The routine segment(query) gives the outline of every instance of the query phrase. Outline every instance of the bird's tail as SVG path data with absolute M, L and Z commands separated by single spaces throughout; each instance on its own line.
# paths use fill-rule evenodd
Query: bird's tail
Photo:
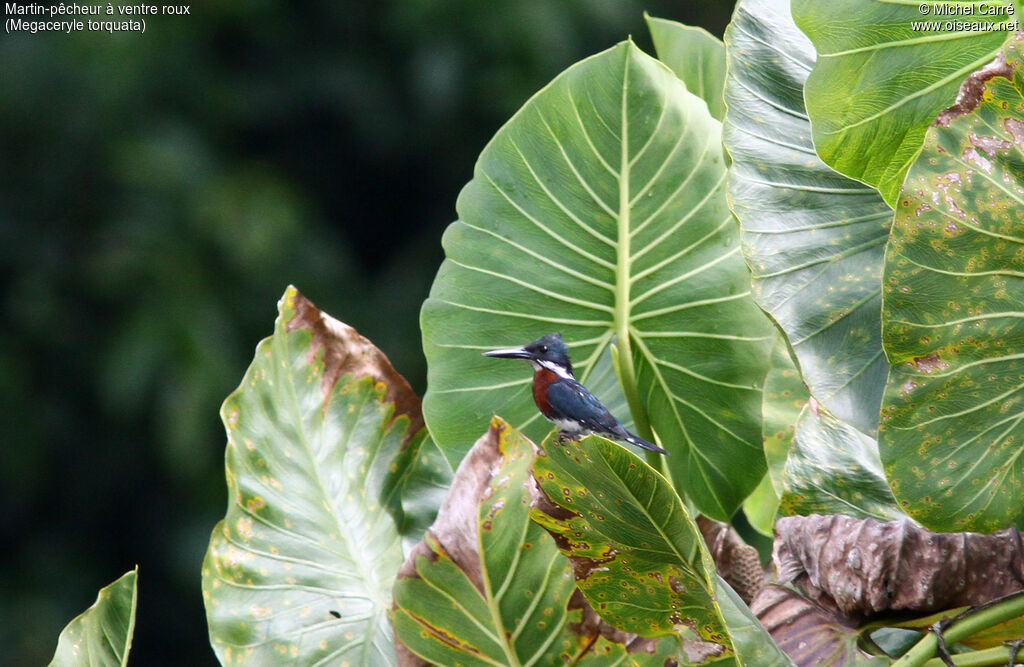
M 624 438 L 625 441 L 641 448 L 647 450 L 667 455 L 669 452 L 648 441 L 641 438 L 631 433 L 627 432 Z

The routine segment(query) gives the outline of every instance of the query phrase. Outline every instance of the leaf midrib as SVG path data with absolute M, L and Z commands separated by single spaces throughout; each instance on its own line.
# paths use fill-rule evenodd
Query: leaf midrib
M 376 621 L 368 623 L 362 644 L 363 654 L 375 644 L 379 630 L 381 613 L 387 608 L 388 604 L 380 595 L 381 591 L 369 583 L 376 580 L 375 573 L 364 565 L 363 559 L 355 558 L 354 562 L 365 590 L 371 597 L 376 611 L 373 615 Z M 313 462 L 313 477 L 323 499 L 327 501 L 327 508 L 337 527 L 339 537 L 345 541 L 349 553 L 354 553 L 352 536 L 348 534 L 349 526 L 341 519 L 319 472 L 321 467 L 315 464 L 316 457 L 313 452 L 311 444 L 307 436 L 307 428 L 300 429 L 301 444 Z M 296 382 L 294 374 L 286 371 L 287 380 L 285 384 L 289 406 L 298 423 L 305 426 L 305 420 L 298 400 Z M 275 340 L 281 340 L 280 344 L 290 359 L 289 336 L 275 336 Z M 331 396 L 327 395 L 323 411 L 329 410 Z M 364 392 L 361 408 L 365 407 L 369 394 Z M 351 438 L 351 430 L 347 435 Z

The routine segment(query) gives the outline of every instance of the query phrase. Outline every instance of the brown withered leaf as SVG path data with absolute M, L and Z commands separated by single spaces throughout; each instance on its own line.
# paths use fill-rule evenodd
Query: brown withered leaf
M 506 426 L 492 423 L 491 427 L 474 445 L 458 467 L 447 495 L 439 510 L 437 518 L 427 532 L 482 593 L 485 589 L 481 575 L 478 534 L 478 522 L 480 502 L 502 457 L 499 445 L 500 432 Z M 436 557 L 428 542 L 426 538 L 414 547 L 399 570 L 399 577 L 415 575 L 415 562 L 418 556 Z
M 484 591 L 478 547 L 478 524 L 479 502 L 492 477 L 492 471 L 502 458 L 498 443 L 500 430 L 493 424 L 490 429 L 476 442 L 457 469 L 447 495 L 438 512 L 437 518 L 426 532 L 446 554 L 465 574 L 482 595 Z M 412 549 L 399 570 L 398 577 L 417 577 L 416 559 L 424 556 L 433 561 L 439 558 L 426 537 Z M 399 667 L 425 667 L 430 664 L 413 653 L 400 641 L 395 641 Z
M 888 611 L 909 611 L 929 613 L 959 606 L 979 604 L 1024 589 L 1024 549 L 1017 529 L 1006 529 L 989 535 L 973 533 L 933 533 L 907 521 L 881 522 L 874 519 L 857 519 L 840 515 L 823 516 L 812 515 L 805 517 L 783 517 L 777 522 L 774 557 L 779 584 L 793 583 L 807 594 L 828 596 L 844 616 L 857 621 Z

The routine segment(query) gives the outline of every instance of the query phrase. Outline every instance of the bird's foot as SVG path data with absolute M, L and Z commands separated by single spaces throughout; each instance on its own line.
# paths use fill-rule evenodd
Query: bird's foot
M 560 444 L 565 444 L 569 442 L 578 441 L 581 434 L 564 430 L 561 430 L 558 435 L 557 439 Z

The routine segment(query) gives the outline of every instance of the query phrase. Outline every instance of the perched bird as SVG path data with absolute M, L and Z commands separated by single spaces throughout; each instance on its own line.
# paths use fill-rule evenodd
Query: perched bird
M 575 379 L 568 350 L 559 333 L 552 333 L 521 347 L 497 349 L 485 352 L 483 356 L 506 358 L 523 359 L 529 362 L 534 369 L 532 392 L 535 403 L 546 418 L 561 428 L 561 436 L 571 439 L 577 439 L 583 435 L 592 434 L 626 442 L 650 451 L 668 454 L 664 449 L 629 432 L 591 392 Z

